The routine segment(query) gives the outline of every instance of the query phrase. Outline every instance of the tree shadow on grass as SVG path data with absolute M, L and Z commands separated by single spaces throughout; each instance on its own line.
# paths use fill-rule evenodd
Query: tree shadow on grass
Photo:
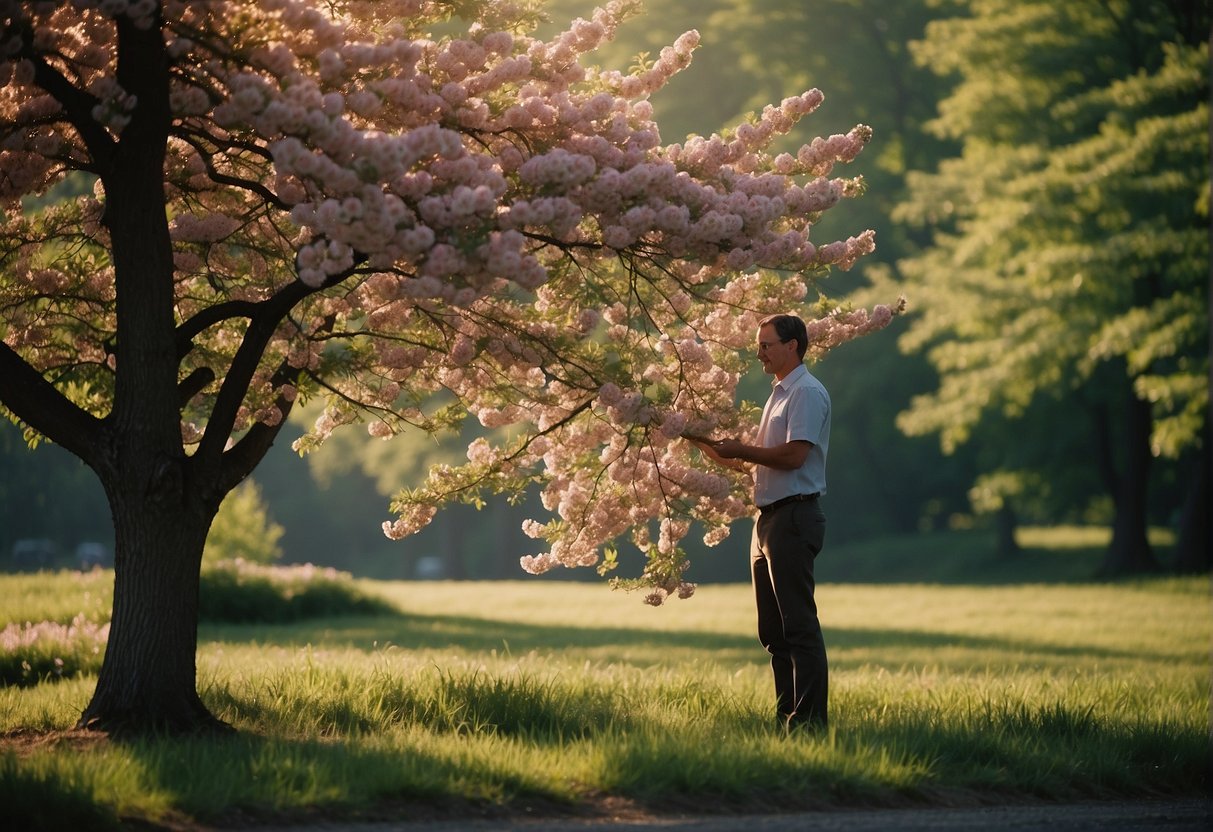
M 510 620 L 461 616 L 398 614 L 364 618 L 323 619 L 284 626 L 239 627 L 207 626 L 200 631 L 201 640 L 229 644 L 250 643 L 267 646 L 376 651 L 392 646 L 407 650 L 456 650 L 519 656 L 533 653 L 558 655 L 567 651 L 582 651 L 598 662 L 624 662 L 640 667 L 658 666 L 670 660 L 684 661 L 691 657 L 718 665 L 765 663 L 765 654 L 755 635 L 683 630 L 654 630 L 531 624 Z M 834 666 L 847 667 L 849 652 L 860 651 L 868 655 L 861 663 L 872 663 L 874 653 L 881 664 L 903 666 L 908 656 L 940 651 L 930 665 L 960 670 L 971 670 L 976 655 L 980 666 L 1062 661 L 1076 659 L 1146 661 L 1151 658 L 1136 651 L 1081 644 L 1058 644 L 1022 639 L 891 628 L 834 628 L 827 625 L 824 633 Z
M 613 649 L 630 655 L 642 648 L 659 654 L 663 650 L 706 654 L 752 651 L 757 645 L 756 637 L 749 635 L 677 630 L 661 631 L 620 627 L 616 628 L 531 624 L 510 620 L 461 616 L 402 614 L 386 616 L 314 620 L 286 626 L 244 627 L 209 626 L 199 629 L 203 640 L 231 643 L 255 643 L 269 646 L 298 647 L 309 645 L 320 648 L 381 649 L 388 645 L 410 650 L 438 650 L 455 648 L 471 652 L 523 655 L 533 651 L 543 653 L 571 650 L 599 651 L 605 649 L 609 658 Z
M 0 760 L 0 818 L 5 828 L 25 832 L 61 832 L 65 830 L 95 830 L 99 832 L 118 832 L 122 827 L 118 816 L 113 808 L 98 803 L 91 792 L 83 785 L 63 777 L 53 771 L 37 771 L 22 767 L 17 756 L 5 754 Z
M 464 755 L 443 756 L 408 746 L 389 748 L 358 738 L 304 740 L 239 733 L 232 736 L 105 738 L 81 753 L 107 754 L 115 764 L 138 771 L 140 791 L 160 796 L 167 809 L 152 817 L 122 817 L 101 791 L 89 789 L 88 780 L 24 766 L 14 757 L 0 759 L 0 794 L 4 827 L 29 832 L 68 830 L 189 829 L 200 823 L 226 828 L 337 819 L 343 822 L 390 820 L 402 822 L 517 814 L 538 808 L 542 813 L 586 813 L 566 795 L 547 786 L 545 776 L 527 777 L 491 760 Z

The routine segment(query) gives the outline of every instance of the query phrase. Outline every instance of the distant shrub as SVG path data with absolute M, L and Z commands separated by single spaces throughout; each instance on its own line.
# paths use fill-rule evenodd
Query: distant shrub
M 12 623 L 0 631 L 0 685 L 30 686 L 45 680 L 67 678 L 86 673 L 95 672 L 99 669 L 109 631 L 109 623 L 98 625 L 80 613 L 67 625 L 51 621 Z
M 238 558 L 249 562 L 270 563 L 279 559 L 283 553 L 279 543 L 286 529 L 271 519 L 259 488 L 253 480 L 249 479 L 231 491 L 223 501 L 209 531 L 204 550 L 204 562 L 210 564 Z
M 201 575 L 199 619 L 205 622 L 242 624 L 289 623 L 311 618 L 356 615 L 374 615 L 394 612 L 393 606 L 360 590 L 349 573 L 311 565 L 287 566 L 266 566 L 237 559 L 204 565 Z M 97 623 L 81 611 L 67 625 L 53 620 L 11 622 L 0 630 L 0 686 L 27 686 L 99 671 L 111 625 L 107 622 Z
M 359 590 L 350 574 L 309 564 L 293 566 L 268 566 L 236 559 L 204 565 L 201 576 L 199 620 L 220 623 L 288 623 L 308 618 L 389 613 L 395 611 L 390 605 Z

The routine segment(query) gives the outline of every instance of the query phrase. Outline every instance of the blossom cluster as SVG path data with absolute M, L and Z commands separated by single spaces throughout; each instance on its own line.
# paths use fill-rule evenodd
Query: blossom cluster
M 863 308 L 839 310 L 818 319 L 807 322 L 806 327 L 809 337 L 810 353 L 819 356 L 846 342 L 880 330 L 887 326 L 895 316 L 905 311 L 906 301 L 903 296 L 892 306 L 881 304 L 874 306 L 870 312 Z
M 736 387 L 762 316 L 803 307 L 809 287 L 835 267 L 847 270 L 875 247 L 871 230 L 836 241 L 809 240 L 819 215 L 863 191 L 859 180 L 833 177 L 835 167 L 854 160 L 872 136 L 865 125 L 782 152 L 775 145 L 825 101 L 819 89 L 791 96 L 727 131 L 663 146 L 649 97 L 689 64 L 701 38 L 691 30 L 632 72 L 591 68 L 590 53 L 609 41 L 637 3 L 612 0 L 547 40 L 528 34 L 524 12 L 507 2 L 479 3 L 465 32 L 450 34 L 447 5 L 420 0 L 335 4 L 306 0 L 93 0 L 23 4 L 0 0 L 0 122 L 0 189 L 10 280 L 0 290 L 8 321 L 4 342 L 38 367 L 90 363 L 89 389 L 112 392 L 115 372 L 117 265 L 139 257 L 116 258 L 103 216 L 113 183 L 101 180 L 93 194 L 55 204 L 31 220 L 17 208 L 19 196 L 43 192 L 64 169 L 94 170 L 97 142 L 141 141 L 155 125 L 132 128 L 164 92 L 121 61 L 136 51 L 119 48 L 132 27 L 161 26 L 171 127 L 164 133 L 166 232 L 173 245 L 174 310 L 187 337 L 179 377 L 229 366 L 265 327 L 249 323 L 285 296 L 301 298 L 277 319 L 255 369 L 244 373 L 241 401 L 217 416 L 224 378 L 193 390 L 181 413 L 183 443 L 201 447 L 215 431 L 222 449 L 253 424 L 278 425 L 297 400 L 322 391 L 329 403 L 297 448 L 306 452 L 343 426 L 365 421 L 370 435 L 387 440 L 405 429 L 451 429 L 465 412 L 496 433 L 470 447 L 465 465 L 435 467 L 422 485 L 397 497 L 385 534 L 399 538 L 426 525 L 444 501 L 536 485 L 550 517 L 526 525 L 545 550 L 522 560 L 526 570 L 597 564 L 609 542 L 625 538 L 649 554 L 650 599 L 687 594 L 679 545 L 697 520 L 713 545 L 750 509 L 744 476 L 708 469 L 682 434 L 754 430 L 737 408 Z M 815 354 L 882 327 L 896 308 L 830 314 L 811 325 Z M 38 66 L 54 64 L 81 94 L 65 101 L 41 85 Z M 66 254 L 48 268 L 40 244 Z M 457 403 L 455 408 L 430 407 L 432 395 Z

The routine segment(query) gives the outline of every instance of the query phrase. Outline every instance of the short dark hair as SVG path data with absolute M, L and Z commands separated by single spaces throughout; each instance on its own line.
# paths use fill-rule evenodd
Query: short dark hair
M 766 317 L 760 321 L 760 326 L 772 325 L 781 341 L 785 342 L 794 339 L 797 344 L 797 352 L 802 361 L 807 351 L 808 343 L 807 327 L 800 317 L 789 314 L 777 314 Z

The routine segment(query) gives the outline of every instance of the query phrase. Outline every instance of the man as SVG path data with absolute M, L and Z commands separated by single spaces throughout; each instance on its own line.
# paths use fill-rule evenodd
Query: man
M 771 655 L 779 721 L 788 728 L 824 729 L 827 725 L 828 669 L 826 653 L 814 597 L 814 561 L 824 542 L 825 517 L 818 500 L 826 491 L 825 470 L 830 431 L 831 406 L 827 390 L 802 364 L 809 342 L 804 321 L 792 315 L 775 315 L 762 320 L 758 333 L 758 356 L 766 373 L 774 376 L 772 392 L 764 409 L 755 446 L 732 439 L 695 442 L 714 461 L 734 468 L 746 462 L 755 465 L 754 501 L 758 509 L 751 550 L 751 569 L 757 609 L 759 640 Z

